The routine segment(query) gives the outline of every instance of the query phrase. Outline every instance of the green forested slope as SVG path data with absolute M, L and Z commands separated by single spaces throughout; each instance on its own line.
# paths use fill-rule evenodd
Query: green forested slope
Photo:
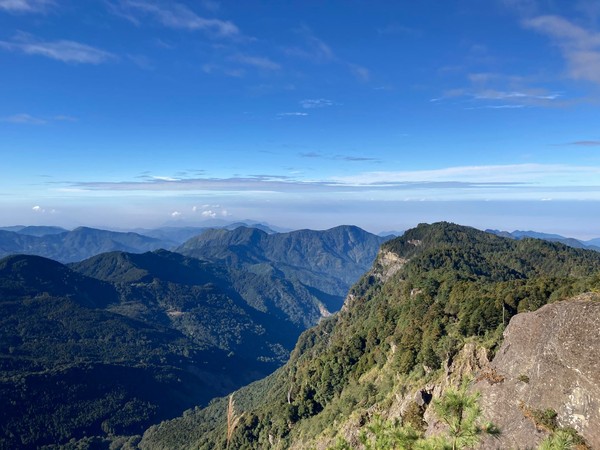
M 151 424 L 179 414 L 189 407 L 206 404 L 209 399 L 226 393 L 272 372 L 286 360 L 301 331 L 318 320 L 326 310 L 316 296 L 318 289 L 282 272 L 272 264 L 230 267 L 222 261 L 209 262 L 162 250 L 140 254 L 117 252 L 104 253 L 67 266 L 42 257 L 19 255 L 0 260 L 0 389 L 2 396 L 2 433 L 0 443 L 5 448 L 61 443 L 73 438 L 138 433 Z M 304 266 L 312 266 L 311 275 L 318 279 L 320 261 L 327 252 L 340 252 L 345 244 L 349 253 L 364 244 L 359 238 L 365 233 L 359 230 L 355 242 L 346 239 L 334 250 L 327 244 L 319 244 L 319 232 L 311 232 L 311 245 L 321 249 L 312 260 L 307 254 Z M 373 240 L 371 252 L 373 257 L 376 246 Z
M 372 234 L 353 226 L 341 226 L 322 231 L 308 230 L 269 234 L 259 229 L 242 227 L 232 230 L 209 230 L 178 247 L 176 251 L 185 255 L 225 263 L 228 267 L 242 269 L 246 272 L 254 274 L 268 283 L 284 278 L 298 286 L 295 293 L 308 297 L 312 296 L 325 305 L 329 311 L 337 311 L 340 307 L 349 287 L 370 267 L 380 246 L 387 239 Z
M 141 432 L 152 423 L 177 415 L 193 405 L 204 404 L 216 395 L 222 395 L 271 371 L 276 364 L 257 360 L 256 355 L 233 355 L 217 346 L 202 345 L 171 326 L 161 324 L 159 320 L 142 320 L 111 311 L 112 307 L 120 304 L 122 297 L 116 285 L 82 275 L 57 262 L 40 257 L 20 255 L 0 259 L 0 449 L 35 448 L 43 444 L 65 443 L 72 438 L 97 435 L 118 434 L 133 435 Z
M 408 386 L 435 379 L 443 364 L 453 357 L 466 339 L 475 339 L 492 350 L 497 346 L 505 325 L 512 315 L 600 286 L 600 253 L 570 248 L 561 244 L 529 239 L 515 241 L 468 228 L 446 223 L 422 225 L 385 244 L 373 268 L 352 289 L 345 308 L 337 315 L 324 321 L 301 336 L 288 363 L 268 378 L 242 389 L 235 394 L 237 411 L 244 413 L 232 437 L 231 448 L 286 448 L 294 443 L 307 442 L 320 433 L 334 434 L 345 419 L 375 405 L 383 409 L 395 393 L 402 393 Z M 147 431 L 142 442 L 142 448 L 224 448 L 226 400 L 219 400 L 204 410 L 197 410 Z

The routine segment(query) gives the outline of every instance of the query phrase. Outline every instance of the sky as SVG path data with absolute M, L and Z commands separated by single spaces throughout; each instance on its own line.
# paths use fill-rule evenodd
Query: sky
M 536 230 L 583 238 L 600 236 L 600 0 L 347 0 L 233 1 L 201 0 L 0 0 L 0 226 L 25 225 L 93 226 L 116 229 L 170 225 L 200 225 L 206 220 L 258 220 L 289 228 L 324 228 L 351 223 L 375 232 L 406 229 L 422 222 L 446 220 L 480 228 Z

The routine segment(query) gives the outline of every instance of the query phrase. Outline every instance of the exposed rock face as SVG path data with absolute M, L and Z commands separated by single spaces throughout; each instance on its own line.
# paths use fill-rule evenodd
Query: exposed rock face
M 534 312 L 519 314 L 512 319 L 505 332 L 504 341 L 491 365 L 491 369 L 504 380 L 494 383 L 487 379 L 480 379 L 473 388 L 481 392 L 481 403 L 485 417 L 501 429 L 500 439 L 487 439 L 482 448 L 535 448 L 548 433 L 537 429 L 532 419 L 526 417 L 526 411 L 551 409 L 557 412 L 557 425 L 564 427 L 574 427 L 593 449 L 600 449 L 600 301 L 600 296 L 588 294 L 571 300 L 547 305 Z
M 388 280 L 408 262 L 408 259 L 400 257 L 394 252 L 383 250 L 379 252 L 377 259 L 377 263 L 375 267 L 374 275 L 380 279 L 380 281 L 384 282 Z

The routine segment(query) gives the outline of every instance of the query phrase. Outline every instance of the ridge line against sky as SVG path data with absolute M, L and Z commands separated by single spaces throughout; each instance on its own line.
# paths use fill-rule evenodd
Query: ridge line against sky
M 589 0 L 566 2 L 525 0 L 389 2 L 377 1 L 271 2 L 125 0 L 0 0 L 0 156 L 0 227 L 17 223 L 110 226 L 154 226 L 175 221 L 186 225 L 211 217 L 253 218 L 287 226 L 325 227 L 350 222 L 371 230 L 403 229 L 422 221 L 450 220 L 483 228 L 534 229 L 582 237 L 599 235 L 600 169 L 600 2 Z

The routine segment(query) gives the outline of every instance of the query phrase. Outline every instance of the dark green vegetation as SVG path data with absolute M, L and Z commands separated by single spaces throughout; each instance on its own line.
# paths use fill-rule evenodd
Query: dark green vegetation
M 71 438 L 97 434 L 137 434 L 151 423 L 173 416 L 194 405 L 205 403 L 217 394 L 223 394 L 268 372 L 276 366 L 240 356 L 233 356 L 215 346 L 201 345 L 174 328 L 151 320 L 136 320 L 109 310 L 123 300 L 119 290 L 109 283 L 81 275 L 56 262 L 36 256 L 14 256 L 0 260 L 0 400 L 1 448 L 20 448 L 67 441 Z
M 240 227 L 234 230 L 216 229 L 207 231 L 201 235 L 191 239 L 176 249 L 178 253 L 224 263 L 229 267 L 241 269 L 245 271 L 265 278 L 265 283 L 270 283 L 273 278 L 284 278 L 305 286 L 307 291 L 303 296 L 313 296 L 325 305 L 329 311 L 337 311 L 341 306 L 349 287 L 366 271 L 370 268 L 379 247 L 387 239 L 372 234 L 354 226 L 340 226 L 326 231 L 301 230 L 285 233 L 270 234 L 255 228 Z M 309 324 L 313 324 L 314 320 L 308 320 Z
M 300 298 L 294 303 L 294 290 L 283 280 L 275 280 L 274 284 L 284 292 L 289 304 L 264 308 L 257 307 L 254 297 L 247 298 L 239 291 L 238 286 L 244 286 L 244 291 L 252 287 L 261 298 L 268 298 L 275 288 L 255 282 L 254 275 L 245 273 L 163 250 L 147 253 L 133 254 L 117 252 L 102 254 L 70 266 L 76 271 L 93 278 L 109 282 L 118 293 L 118 301 L 108 306 L 108 310 L 134 319 L 169 327 L 180 331 L 196 344 L 204 348 L 218 348 L 246 358 L 261 361 L 266 367 L 259 373 L 264 376 L 286 360 L 289 352 L 303 328 L 298 325 L 301 316 L 318 313 L 317 306 L 310 301 L 303 304 Z
M 180 414 L 186 410 L 269 374 L 285 361 L 302 330 L 316 322 L 326 310 L 311 282 L 323 269 L 325 277 L 344 278 L 351 263 L 323 265 L 327 250 L 333 252 L 336 259 L 343 250 L 350 252 L 367 252 L 359 238 L 373 236 L 350 227 L 337 243 L 342 248 L 324 247 L 313 262 L 309 261 L 288 276 L 275 268 L 278 255 L 271 253 L 274 262 L 249 268 L 201 260 L 162 250 L 140 254 L 117 252 L 104 253 L 68 266 L 37 256 L 12 256 L 0 260 L 0 448 L 36 447 L 43 444 L 64 443 L 73 438 L 84 443 L 103 442 L 105 446 L 118 435 L 134 436 L 152 424 Z M 370 241 L 370 253 L 374 259 L 379 242 L 379 238 Z M 308 246 L 314 246 L 320 232 L 314 232 Z M 302 282 L 294 275 L 309 272 Z M 356 256 L 360 264 L 371 265 L 362 258 Z
M 513 315 L 586 291 L 600 288 L 600 253 L 534 239 L 512 240 L 446 222 L 432 225 L 422 225 L 406 232 L 404 236 L 385 243 L 372 271 L 368 273 L 353 287 L 346 307 L 338 314 L 302 334 L 287 364 L 269 377 L 240 390 L 235 394 L 237 410 L 244 413 L 232 437 L 232 447 L 238 449 L 262 448 L 274 443 L 275 448 L 285 448 L 295 442 L 296 448 L 310 448 L 311 439 L 319 435 L 334 437 L 344 420 L 375 410 L 386 410 L 395 396 L 438 376 L 446 363 L 454 358 L 466 340 L 474 340 L 494 351 L 500 340 L 503 329 Z M 164 423 L 147 431 L 141 444 L 143 448 L 223 448 L 225 441 L 226 400 L 215 400 L 208 408 L 188 412 L 184 417 Z M 417 416 L 410 420 L 418 424 Z

